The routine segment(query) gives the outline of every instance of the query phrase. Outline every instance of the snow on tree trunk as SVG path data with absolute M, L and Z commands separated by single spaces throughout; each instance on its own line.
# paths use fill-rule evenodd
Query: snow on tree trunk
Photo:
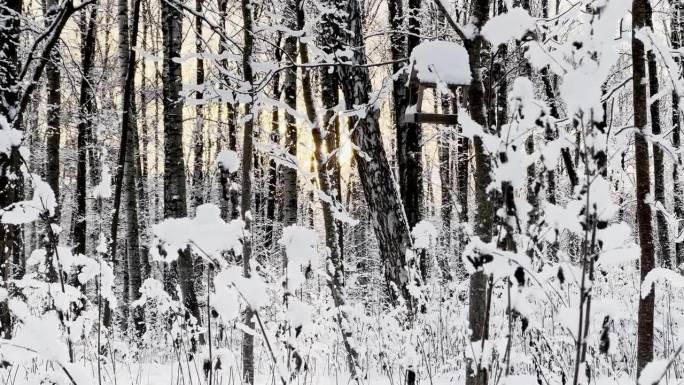
M 678 153 L 676 157 L 677 161 L 673 166 L 674 202 L 674 213 L 677 218 L 684 218 L 684 187 L 681 174 L 682 166 L 682 155 Z M 681 48 L 682 44 L 682 32 L 684 20 L 682 13 L 683 5 L 678 3 L 674 3 L 671 18 L 671 42 L 673 51 Z M 681 115 L 679 110 L 680 102 L 680 98 L 676 91 L 672 91 L 672 125 L 673 129 L 672 136 L 672 141 L 673 147 L 677 150 L 681 149 Z M 681 270 L 681 264 L 684 263 L 684 242 L 676 242 L 675 247 L 675 267 Z M 681 68 L 681 58 L 675 55 L 675 63 Z M 679 224 L 676 229 L 677 238 L 683 227 Z
M 164 38 L 163 75 L 164 143 L 164 218 L 178 218 L 187 216 L 187 201 L 185 167 L 182 138 L 183 134 L 183 100 L 180 94 L 182 86 L 181 64 L 176 60 L 180 57 L 183 33 L 182 28 L 182 13 L 176 6 L 166 3 L 162 3 L 162 26 Z M 194 287 L 193 259 L 189 248 L 182 250 L 170 250 L 170 252 L 178 252 L 178 259 L 176 265 L 178 285 L 180 286 L 184 306 L 195 318 L 198 323 L 201 318 Z M 175 271 L 172 265 L 166 283 L 167 290 L 174 294 Z
M 245 120 L 243 133 L 242 160 L 241 216 L 247 230 L 251 229 L 252 180 L 253 138 L 254 118 L 250 116 Z M 241 0 L 241 9 L 243 24 L 243 38 L 242 67 L 244 81 L 253 87 L 253 74 L 251 63 L 254 46 L 254 42 L 252 22 L 252 4 L 250 0 Z M 254 384 L 254 335 L 244 332 L 241 346 L 242 356 L 242 380 L 250 384 Z M 242 262 L 243 266 L 243 274 L 245 278 L 251 278 L 251 268 L 252 244 L 250 236 L 244 238 Z M 255 312 L 248 304 L 243 313 L 243 323 L 250 329 L 254 329 L 254 323 L 253 319 Z M 253 101 L 249 101 L 245 106 L 245 111 L 248 116 L 253 113 Z
M 17 81 L 20 62 L 18 55 L 22 9 L 22 0 L 7 0 L 0 9 L 0 20 L 4 22 L 4 27 L 0 29 L 0 55 L 4 58 L 3 63 L 0 67 L 0 116 L 5 117 L 14 129 L 21 130 L 21 121 L 15 115 L 19 98 Z M 11 224 L 0 224 L 0 265 L 3 289 L 8 289 L 8 280 L 23 276 L 24 266 L 22 246 L 23 242 L 20 226 Z M 18 149 L 13 146 L 8 153 L 0 153 L 0 207 L 5 207 L 23 198 L 23 180 L 19 171 L 20 161 Z M 12 324 L 6 298 L 0 302 L 0 330 L 5 338 L 10 338 L 12 333 Z M 14 179 L 13 174 L 20 177 Z
M 374 230 L 379 243 L 381 258 L 383 262 L 388 292 L 393 303 L 401 296 L 410 301 L 411 297 L 407 287 L 410 283 L 407 274 L 407 268 L 416 268 L 417 266 L 408 266 L 406 251 L 410 244 L 410 236 L 408 224 L 405 217 L 399 194 L 395 186 L 380 133 L 379 111 L 370 98 L 371 85 L 364 49 L 362 22 L 358 1 L 352 0 L 347 3 L 348 29 L 351 35 L 350 43 L 354 49 L 351 66 L 347 65 L 339 66 L 340 83 L 348 110 L 361 109 L 353 119 L 354 127 L 352 134 L 352 141 L 359 148 L 354 153 L 360 180 L 369 209 Z
M 475 197 L 477 208 L 475 215 L 475 234 L 480 237 L 482 241 L 487 242 L 491 239 L 494 226 L 494 209 L 487 189 L 491 180 L 490 172 L 491 168 L 489 157 L 485 152 L 482 139 L 477 135 L 473 140 L 475 168 Z M 468 98 L 471 118 L 483 127 L 488 127 L 485 110 L 484 91 L 481 77 L 482 55 L 484 40 L 480 34 L 465 43 L 469 56 L 469 61 L 472 78 L 471 84 L 468 90 Z M 469 289 L 469 326 L 472 331 L 470 338 L 472 342 L 484 340 L 488 338 L 487 301 L 487 289 L 488 277 L 481 269 L 470 276 Z M 466 385 L 486 385 L 488 381 L 487 369 L 470 359 L 466 363 Z M 481 29 L 489 17 L 489 2 L 485 0 L 477 0 L 472 3 L 473 9 L 473 22 L 476 29 Z

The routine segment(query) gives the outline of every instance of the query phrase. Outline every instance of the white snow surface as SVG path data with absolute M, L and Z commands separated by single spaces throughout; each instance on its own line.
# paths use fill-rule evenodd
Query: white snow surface
M 451 85 L 468 85 L 472 82 L 468 54 L 464 47 L 457 43 L 447 41 L 435 40 L 424 42 L 415 47 L 411 53 L 409 73 L 415 71 L 418 79 L 422 82 Z
M 487 22 L 483 27 L 481 33 L 483 37 L 491 43 L 495 47 L 512 39 L 521 39 L 526 33 L 535 29 L 535 19 L 529 15 L 527 11 L 522 8 L 516 7 L 506 13 L 496 16 Z
M 235 151 L 224 149 L 217 156 L 217 165 L 224 171 L 232 173 L 239 171 L 240 161 L 238 154 Z

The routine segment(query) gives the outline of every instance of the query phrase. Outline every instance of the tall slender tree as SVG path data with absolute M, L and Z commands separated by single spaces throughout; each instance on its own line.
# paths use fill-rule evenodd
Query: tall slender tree
M 396 303 L 399 297 L 403 297 L 413 307 L 408 286 L 412 283 L 405 271 L 414 271 L 418 267 L 415 260 L 408 261 L 406 252 L 411 244 L 409 229 L 403 210 L 400 196 L 395 186 L 380 133 L 379 110 L 370 99 L 371 82 L 366 62 L 365 45 L 363 38 L 362 16 L 358 0 L 349 0 L 346 5 L 347 24 L 345 41 L 352 47 L 353 53 L 351 60 L 353 65 L 340 65 L 338 72 L 347 110 L 364 109 L 363 113 L 357 114 L 352 120 L 354 127 L 352 134 L 352 142 L 359 148 L 353 153 L 366 200 L 371 214 L 371 218 L 380 249 L 381 258 L 383 262 L 388 290 L 392 302 Z
M 244 122 L 243 137 L 241 175 L 242 179 L 241 204 L 241 215 L 247 229 L 249 230 L 251 225 L 252 183 L 253 140 L 254 120 L 250 117 Z M 252 66 L 251 64 L 254 47 L 252 4 L 250 0 L 241 0 L 241 9 L 243 24 L 243 46 L 242 67 L 244 81 L 253 87 L 254 82 Z M 250 333 L 244 332 L 241 346 L 242 354 L 242 380 L 250 384 L 254 384 L 254 336 Z M 243 239 L 243 274 L 245 278 L 251 277 L 252 239 L 248 236 Z M 248 304 L 243 313 L 243 323 L 250 329 L 254 329 L 254 309 Z M 253 100 L 250 100 L 245 106 L 246 115 L 251 116 L 253 108 Z
M 660 115 L 660 102 L 658 97 L 655 97 L 659 92 L 658 68 L 657 67 L 656 54 L 652 48 L 647 51 L 649 95 L 653 100 L 649 103 L 649 107 L 651 120 L 651 130 L 654 135 L 660 135 L 662 131 Z M 661 266 L 668 268 L 672 268 L 672 261 L 670 240 L 669 233 L 669 226 L 666 214 L 663 210 L 656 210 L 656 217 L 659 259 Z M 659 145 L 653 145 L 653 152 L 654 186 L 654 199 L 665 207 L 665 161 L 663 148 Z M 653 28 L 651 4 L 648 2 L 646 19 L 647 27 Z
M 393 80 L 393 116 L 396 129 L 396 152 L 400 191 L 410 229 L 422 219 L 421 210 L 423 195 L 422 158 L 422 129 L 420 124 L 405 122 L 404 118 L 405 112 L 411 101 L 416 102 L 417 87 L 406 87 L 408 75 L 404 73 Z M 390 0 L 388 4 L 388 14 L 392 30 L 390 38 L 390 47 L 391 57 L 394 62 L 393 69 L 395 73 L 401 71 L 404 67 L 403 61 L 420 42 L 420 22 L 421 0 L 410 0 L 404 16 L 402 0 Z M 405 32 L 403 26 L 405 18 L 407 27 Z
M 684 218 L 684 186 L 681 173 L 682 167 L 682 157 L 680 152 L 676 155 L 677 161 L 673 166 L 674 200 L 674 210 L 676 218 Z M 682 35 L 684 27 L 684 19 L 682 12 L 684 8 L 681 3 L 676 2 L 671 5 L 672 9 L 671 22 L 671 43 L 674 50 L 680 49 L 682 45 Z M 672 91 L 672 144 L 675 149 L 680 149 L 682 145 L 681 139 L 682 127 L 682 121 L 680 108 L 680 98 L 676 91 Z M 680 270 L 682 269 L 681 263 L 684 263 L 684 243 L 678 241 L 675 245 L 675 267 Z M 676 63 L 681 67 L 682 63 L 679 57 L 675 56 Z M 677 237 L 683 228 L 680 224 L 676 230 L 678 231 Z
M 634 142 L 636 169 L 636 195 L 638 231 L 641 250 L 640 263 L 641 283 L 655 266 L 654 253 L 653 230 L 651 220 L 651 207 L 646 201 L 650 191 L 650 157 L 648 145 L 644 133 L 648 128 L 647 82 L 648 78 L 646 66 L 646 54 L 643 42 L 635 37 L 635 32 L 649 25 L 650 5 L 647 0 L 632 0 L 632 32 L 633 100 L 635 135 Z M 637 374 L 640 374 L 646 365 L 653 360 L 654 304 L 654 288 L 652 284 L 648 295 L 639 295 L 637 339 Z
M 180 94 L 182 82 L 181 64 L 177 61 L 181 54 L 182 36 L 182 22 L 183 14 L 177 6 L 163 1 L 161 6 L 162 18 L 163 42 L 164 51 L 163 64 L 164 154 L 164 218 L 175 218 L 186 217 L 188 213 L 184 155 L 183 148 L 183 99 Z M 173 283 L 177 277 L 183 300 L 183 304 L 199 324 L 201 320 L 200 311 L 194 285 L 193 259 L 189 248 L 169 251 L 178 253 L 175 272 L 173 263 L 169 270 L 166 288 L 174 295 Z
M 20 101 L 19 68 L 20 63 L 18 55 L 21 30 L 22 0 L 6 0 L 0 8 L 0 20 L 4 23 L 4 27 L 0 29 L 0 118 L 9 124 L 11 128 L 21 130 L 21 120 L 17 114 L 16 109 Z M 2 223 L 0 227 L 0 267 L 2 275 L 2 286 L 8 290 L 8 283 L 11 278 L 17 278 L 23 276 L 22 245 L 22 239 L 20 226 Z M 0 153 L 0 207 L 6 207 L 22 198 L 23 182 L 19 171 L 20 163 L 18 148 L 12 148 L 8 153 Z M 5 338 L 10 338 L 12 333 L 12 324 L 6 297 L 0 304 L 0 330 Z
M 86 189 L 87 185 L 88 139 L 92 132 L 93 115 L 95 111 L 95 105 L 93 89 L 93 78 L 92 73 L 95 49 L 96 21 L 97 12 L 95 7 L 88 13 L 84 13 L 81 20 L 81 66 L 82 76 L 80 86 L 79 105 L 79 116 L 77 140 L 77 161 L 76 194 L 77 206 L 74 233 L 75 252 L 85 255 L 87 242 L 86 211 L 87 194 Z
M 487 189 L 491 181 L 490 171 L 491 167 L 489 158 L 485 151 L 482 139 L 476 135 L 473 140 L 475 168 L 475 197 L 478 209 L 475 215 L 475 233 L 483 242 L 491 241 L 494 224 L 494 206 Z M 464 41 L 465 46 L 469 55 L 469 62 L 472 78 L 471 84 L 468 90 L 469 111 L 473 120 L 485 129 L 490 126 L 487 121 L 483 82 L 482 83 L 483 52 L 486 44 L 482 35 L 478 34 L 471 39 Z M 469 326 L 472 331 L 470 338 L 472 342 L 481 342 L 489 337 L 487 287 L 490 280 L 482 270 L 478 270 L 470 276 L 469 289 Z M 485 385 L 488 381 L 487 369 L 481 366 L 480 362 L 475 362 L 470 358 L 466 364 L 466 385 Z M 477 31 L 489 20 L 490 5 L 488 0 L 474 0 L 472 4 L 472 22 Z

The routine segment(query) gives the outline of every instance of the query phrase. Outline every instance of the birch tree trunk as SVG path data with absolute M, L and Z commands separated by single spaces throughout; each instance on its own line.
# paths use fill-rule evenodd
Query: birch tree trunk
M 641 250 L 640 262 L 641 276 L 641 283 L 654 266 L 654 250 L 651 217 L 651 206 L 645 201 L 650 193 L 650 168 L 648 143 L 643 132 L 648 129 L 647 91 L 646 86 L 647 76 L 645 64 L 646 60 L 645 50 L 643 42 L 634 36 L 635 32 L 648 25 L 649 5 L 647 0 L 632 0 L 632 37 L 633 93 L 634 124 L 636 129 L 635 136 L 636 190 L 638 231 Z M 654 286 L 646 297 L 639 295 L 637 341 L 637 377 L 647 364 L 653 360 L 654 299 Z
M 661 210 L 656 210 L 657 235 L 659 248 L 659 259 L 661 266 L 670 269 L 672 268 L 672 262 L 668 223 L 665 212 Z M 665 208 L 665 177 L 664 152 L 661 145 L 653 145 L 654 191 L 655 201 L 661 203 Z M 658 71 L 657 69 L 656 56 L 653 49 L 649 49 L 647 53 L 649 90 L 651 99 L 658 94 L 659 90 Z M 651 129 L 653 135 L 660 135 L 662 131 L 660 117 L 660 98 L 655 97 L 650 103 Z M 646 25 L 653 29 L 652 16 L 652 11 L 650 2 L 646 2 Z
M 370 100 L 369 93 L 372 88 L 365 57 L 362 22 L 358 0 L 349 0 L 346 5 L 348 22 L 349 42 L 353 49 L 352 65 L 339 66 L 340 83 L 348 110 L 361 109 L 352 119 L 354 126 L 351 139 L 358 148 L 354 155 L 360 179 L 371 215 L 374 230 L 379 243 L 381 258 L 383 262 L 390 301 L 396 304 L 399 297 L 406 299 L 409 307 L 414 308 L 412 298 L 408 290 L 409 278 L 406 272 L 417 269 L 416 260 L 408 261 L 406 251 L 411 242 L 408 224 L 405 217 L 399 194 L 395 186 L 380 133 L 379 118 L 379 110 Z
M 331 292 L 334 304 L 337 310 L 336 320 L 342 334 L 343 342 L 347 355 L 347 363 L 351 378 L 358 382 L 359 373 L 358 352 L 353 341 L 353 333 L 349 326 L 351 321 L 346 309 L 346 302 L 343 290 L 344 284 L 344 278 L 343 257 L 341 253 L 337 229 L 332 210 L 332 201 L 321 199 L 323 214 L 326 246 L 328 247 L 328 253 L 326 266 L 327 278 L 327 285 Z M 335 168 L 333 164 L 328 164 L 330 152 L 325 149 L 325 139 L 318 121 L 313 96 L 313 88 L 311 81 L 310 70 L 302 67 L 302 80 L 303 96 L 308 120 L 312 125 L 311 129 L 314 142 L 314 157 L 316 165 L 318 180 L 321 192 L 333 198 L 335 193 L 331 190 L 331 175 Z M 309 64 L 308 49 L 305 43 L 299 41 L 299 51 L 302 65 Z M 305 26 L 304 13 L 303 7 L 298 7 L 297 12 L 297 30 L 303 30 Z M 325 135 L 335 135 L 335 132 L 327 131 Z
M 674 200 L 674 210 L 676 218 L 684 218 L 684 187 L 681 180 L 682 156 L 678 152 L 677 161 L 673 166 Z M 684 20 L 682 13 L 683 6 L 679 3 L 675 3 L 670 6 L 673 7 L 673 13 L 671 17 L 671 42 L 673 51 L 682 48 L 682 32 Z M 673 147 L 676 149 L 681 149 L 681 123 L 680 102 L 678 92 L 672 91 L 672 125 L 673 129 L 672 140 Z M 680 272 L 682 268 L 681 264 L 684 263 L 684 243 L 678 241 L 675 245 L 675 266 Z M 674 61 L 681 67 L 681 57 L 675 56 Z M 682 230 L 682 225 L 677 226 L 677 238 Z
M 340 137 L 340 121 L 333 110 L 339 103 L 340 84 L 337 67 L 322 67 L 319 72 L 321 92 L 320 96 L 323 109 L 324 109 L 321 124 L 328 153 L 335 152 L 339 155 Z M 340 37 L 340 26 L 343 21 L 338 14 L 326 13 L 321 16 L 319 39 L 319 46 L 327 55 L 332 55 L 343 47 Z M 340 204 L 343 202 L 339 156 L 333 156 L 326 161 L 329 171 L 329 192 Z M 344 260 L 345 251 L 344 244 L 344 225 L 340 222 L 336 222 L 339 250 L 342 260 Z M 326 5 L 333 9 L 330 0 L 327 0 Z

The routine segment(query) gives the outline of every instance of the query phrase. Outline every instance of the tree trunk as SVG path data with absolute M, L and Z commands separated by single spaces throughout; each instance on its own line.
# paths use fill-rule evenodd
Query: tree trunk
M 673 166 L 674 200 L 674 210 L 676 218 L 684 218 L 684 187 L 681 175 L 682 156 L 679 152 L 676 156 L 677 160 Z M 677 50 L 681 48 L 682 44 L 682 26 L 684 19 L 682 12 L 683 6 L 679 3 L 675 3 L 671 5 L 673 8 L 673 14 L 671 17 L 671 35 L 672 49 Z M 681 147 L 681 118 L 679 109 L 680 102 L 678 92 L 672 91 L 672 122 L 673 132 L 672 139 L 673 147 L 678 151 Z M 684 243 L 678 241 L 675 245 L 675 267 L 681 271 L 682 267 L 681 264 L 684 263 Z M 678 56 L 674 56 L 675 62 L 681 67 L 681 58 Z M 677 237 L 682 230 L 680 224 L 677 228 Z
M 450 127 L 439 127 L 439 136 L 438 151 L 441 201 L 441 210 L 440 210 L 442 225 L 442 246 L 447 257 L 442 258 L 442 278 L 448 281 L 452 280 L 451 268 L 449 262 L 449 256 L 452 252 L 451 243 L 452 239 L 451 222 L 453 210 L 453 203 L 452 190 L 453 186 L 451 168 L 451 144 L 453 135 Z M 442 101 L 441 106 L 443 115 L 450 112 L 448 97 L 442 96 Z
M 349 0 L 347 4 L 348 30 L 350 34 L 350 43 L 354 50 L 352 61 L 354 65 L 339 66 L 340 85 L 343 91 L 347 109 L 365 108 L 363 113 L 352 118 L 355 128 L 352 133 L 352 141 L 358 148 L 354 153 L 360 179 L 371 215 L 373 225 L 380 249 L 381 258 L 384 265 L 388 291 L 391 301 L 396 304 L 399 297 L 403 297 L 413 309 L 412 298 L 407 288 L 410 283 L 406 273 L 406 269 L 418 269 L 414 260 L 409 267 L 406 257 L 406 250 L 411 244 L 409 229 L 403 210 L 399 194 L 395 186 L 380 133 L 379 110 L 370 102 L 369 93 L 372 88 L 365 56 L 361 15 L 358 0 Z
M 640 264 L 641 274 L 641 283 L 654 266 L 654 250 L 651 217 L 651 206 L 645 201 L 650 193 L 650 180 L 649 147 L 643 132 L 648 129 L 647 108 L 647 95 L 646 84 L 647 76 L 645 64 L 646 60 L 643 42 L 634 36 L 634 32 L 648 25 L 649 5 L 647 0 L 632 0 L 632 31 L 633 96 L 634 124 L 636 129 L 635 136 L 636 190 L 638 231 L 641 250 Z M 637 377 L 643 369 L 653 358 L 654 301 L 654 286 L 646 297 L 640 296 L 638 310 L 637 351 Z
M 321 125 L 323 129 L 327 152 L 339 154 L 340 138 L 340 121 L 333 110 L 340 102 L 339 93 L 340 85 L 336 67 L 322 67 L 319 72 L 321 92 L 321 102 L 324 110 Z M 343 47 L 340 37 L 340 28 L 342 21 L 339 15 L 327 13 L 322 16 L 319 44 L 320 49 L 328 55 L 332 55 Z M 339 156 L 337 155 L 328 159 L 326 163 L 329 171 L 329 194 L 341 204 L 343 203 Z M 336 222 L 340 256 L 343 261 L 345 252 L 344 245 L 344 226 L 342 222 Z M 330 0 L 326 4 L 330 5 Z
M 297 169 L 289 167 L 283 167 L 283 228 L 297 223 L 298 206 Z M 284 100 L 288 107 L 293 110 L 297 110 L 297 72 L 296 68 L 285 70 L 283 88 Z M 285 111 L 285 145 L 287 152 L 293 159 L 297 159 L 297 144 L 298 138 L 296 122 L 296 118 L 289 111 Z M 293 64 L 297 64 L 297 37 L 291 34 L 285 36 L 283 51 L 286 62 Z M 289 29 L 296 30 L 296 13 L 301 4 L 300 0 L 287 0 L 284 12 L 287 25 Z M 287 263 L 287 257 L 283 251 L 283 268 L 286 269 Z
M 670 269 L 672 268 L 671 248 L 669 235 L 668 222 L 666 217 L 666 213 L 661 210 L 656 210 L 657 233 L 659 249 L 660 253 L 659 258 L 661 266 Z M 665 208 L 665 179 L 664 152 L 661 145 L 653 145 L 654 179 L 654 195 L 656 202 L 660 202 Z M 659 93 L 659 84 L 656 60 L 656 56 L 653 50 L 649 49 L 647 52 L 648 72 L 648 79 L 651 98 Z M 659 98 L 655 98 L 650 104 L 651 124 L 651 130 L 653 135 L 660 135 L 662 131 L 660 119 L 660 105 Z M 653 28 L 651 3 L 647 1 L 646 6 L 646 23 L 648 27 Z
M 124 177 L 126 204 L 126 245 L 128 280 L 128 291 L 127 300 L 134 301 L 141 297 L 140 288 L 142 283 L 138 211 L 137 198 L 137 181 L 139 176 L 137 171 L 137 151 L 135 151 L 138 143 L 137 136 L 137 125 L 131 118 L 130 127 L 130 131 L 127 140 L 127 145 L 129 149 L 126 154 L 124 170 Z M 134 307 L 132 314 L 132 321 L 138 338 L 143 335 L 145 328 L 142 309 L 139 307 Z M 131 100 L 131 109 L 135 103 Z M 129 304 L 125 303 L 126 308 L 130 308 Z
M 267 179 L 266 208 L 266 221 L 267 231 L 265 243 L 265 249 L 270 250 L 275 241 L 276 218 L 276 198 L 278 179 L 278 167 L 272 156 L 268 161 Z M 270 142 L 274 144 L 279 144 L 280 140 L 280 135 L 279 133 L 280 125 L 279 121 L 280 117 L 278 107 L 272 107 L 271 124 L 271 130 L 269 138 Z M 273 99 L 280 100 L 281 89 L 280 80 L 280 72 L 276 72 L 273 76 L 272 85 L 273 83 Z M 282 34 L 280 31 L 277 36 L 275 55 L 275 62 L 280 64 L 282 60 L 283 50 L 280 48 L 282 39 Z
M 482 241 L 487 242 L 491 240 L 494 221 L 494 207 L 487 190 L 491 180 L 489 156 L 485 152 L 481 138 L 476 136 L 473 140 L 475 155 L 475 194 L 478 209 L 476 213 L 475 234 L 480 237 Z M 465 42 L 469 57 L 469 61 L 472 78 L 471 84 L 467 91 L 472 119 L 486 130 L 489 126 L 486 118 L 485 109 L 484 93 L 481 76 L 483 41 L 482 36 L 478 35 L 473 39 Z M 470 276 L 469 326 L 472 331 L 470 338 L 472 342 L 488 339 L 487 304 L 487 288 L 488 276 L 482 271 L 478 271 Z M 488 381 L 487 369 L 469 359 L 466 365 L 466 385 L 486 385 Z M 473 5 L 473 19 L 474 25 L 478 30 L 486 23 L 489 17 L 489 0 L 474 0 Z
M 394 124 L 396 128 L 397 164 L 400 192 L 409 228 L 412 229 L 422 218 L 421 208 L 423 199 L 422 138 L 422 128 L 420 124 L 404 122 L 405 111 L 411 102 L 415 102 L 417 98 L 417 87 L 406 87 L 408 75 L 405 73 L 393 80 L 393 102 Z M 395 74 L 403 68 L 404 64 L 401 60 L 410 56 L 411 52 L 420 42 L 420 27 L 419 16 L 421 5 L 421 0 L 409 0 L 407 11 L 407 35 L 402 31 L 403 13 L 401 0 L 391 0 L 388 5 L 390 24 L 392 31 L 390 48 L 392 60 L 394 59 L 393 70 Z M 425 256 L 422 252 L 420 264 L 422 277 L 426 279 Z M 405 36 L 405 45 L 401 37 Z
M 329 253 L 327 257 L 326 270 L 328 274 L 327 285 L 330 290 L 337 313 L 336 320 L 342 334 L 343 342 L 347 355 L 347 363 L 351 378 L 358 381 L 358 352 L 354 343 L 351 328 L 347 327 L 351 321 L 346 309 L 346 302 L 343 291 L 344 283 L 344 277 L 343 258 L 341 253 L 337 229 L 330 202 L 326 200 L 321 200 L 323 214 L 326 245 Z M 329 152 L 324 149 L 324 137 L 317 117 L 313 97 L 313 90 L 309 69 L 302 68 L 302 77 L 303 97 L 309 122 L 312 124 L 312 134 L 315 148 L 314 154 L 320 190 L 332 198 L 335 194 L 331 189 L 331 177 L 335 167 L 327 162 L 329 158 Z M 305 65 L 309 63 L 308 50 L 307 45 L 300 40 L 299 47 L 301 63 Z M 302 31 L 305 26 L 305 17 L 303 7 L 298 7 L 297 12 L 297 28 Z M 335 132 L 327 131 L 327 135 L 335 135 Z
M 60 125 L 61 103 L 61 74 L 58 66 L 59 56 L 57 51 L 53 49 L 46 67 L 47 114 L 46 143 L 46 181 L 52 189 L 59 208 L 60 192 L 59 180 L 60 170 L 60 147 L 61 129 Z M 59 3 L 55 0 L 45 0 L 45 14 L 47 27 L 53 22 L 55 16 L 59 10 Z M 59 223 L 59 210 L 57 209 L 54 217 L 50 220 Z
M 60 174 L 60 147 L 61 129 L 60 125 L 61 105 L 61 74 L 58 65 L 60 58 L 58 51 L 53 50 L 46 65 L 46 81 L 47 102 L 46 111 L 46 151 L 45 180 L 53 191 L 58 204 L 53 217 L 48 219 L 47 227 L 53 224 L 59 225 L 60 212 L 59 208 L 60 194 L 59 178 Z M 53 260 L 55 252 L 55 245 L 46 238 L 44 238 L 43 246 L 46 250 L 46 263 L 47 267 L 46 278 L 48 282 L 57 282 L 56 264 Z M 44 11 L 46 27 L 50 26 L 58 12 L 60 6 L 56 0 L 45 0 Z
M 6 116 L 15 129 L 21 130 L 21 122 L 15 113 L 19 100 L 19 87 L 17 83 L 20 61 L 17 56 L 21 30 L 20 29 L 23 0 L 6 0 L 0 10 L 0 19 L 4 20 L 4 28 L 0 28 L 0 55 L 5 59 L 0 67 L 0 116 Z M 23 254 L 23 242 L 20 225 L 0 224 L 0 267 L 2 275 L 3 289 L 11 289 L 8 285 L 9 280 L 23 276 L 24 269 Z M 23 195 L 23 180 L 19 169 L 21 164 L 18 148 L 14 147 L 9 152 L 0 154 L 0 207 L 5 207 L 22 199 Z M 12 324 L 6 298 L 0 304 L 0 330 L 5 338 L 11 338 L 12 332 Z M 15 179 L 13 175 L 20 176 Z
M 204 115 L 203 106 L 200 104 L 195 107 L 196 116 L 195 119 L 195 130 L 193 135 L 194 153 L 193 176 L 193 190 L 192 205 L 196 208 L 204 203 L 204 174 L 203 170 L 204 164 L 204 143 L 203 139 L 204 135 Z M 195 0 L 195 11 L 199 14 L 195 18 L 195 40 L 196 52 L 198 56 L 196 60 L 196 83 L 199 88 L 203 87 L 205 81 L 204 68 L 204 61 L 201 55 L 204 50 L 203 47 L 202 27 L 203 21 L 201 15 L 203 11 L 203 0 Z M 203 99 L 203 91 L 197 91 L 196 96 L 197 101 Z
M 91 87 L 92 81 L 92 71 L 95 47 L 96 7 L 90 10 L 89 16 L 83 15 L 81 29 L 81 64 L 82 78 L 80 84 L 78 133 L 77 142 L 77 167 L 76 188 L 77 204 L 74 234 L 75 252 L 84 255 L 86 254 L 87 236 L 86 220 L 87 186 L 87 174 L 88 138 L 92 131 L 92 116 L 95 111 L 93 91 Z
M 251 205 L 252 185 L 253 136 L 254 120 L 250 118 L 245 121 L 243 134 L 241 210 L 241 214 L 247 230 L 249 231 L 251 226 L 251 218 L 250 209 Z M 250 0 L 241 0 L 241 7 L 243 23 L 243 49 L 242 66 L 244 80 L 252 86 L 254 81 L 251 63 L 254 45 L 252 22 L 252 5 Z M 242 354 L 242 380 L 250 384 L 254 384 L 254 336 L 243 332 L 243 338 L 241 346 Z M 250 263 L 252 251 L 252 239 L 248 236 L 243 239 L 243 275 L 247 278 L 251 277 L 251 270 Z M 254 311 L 248 304 L 243 312 L 243 323 L 252 330 L 255 326 L 253 321 Z M 245 113 L 250 116 L 253 106 L 253 99 L 245 105 Z
M 181 65 L 176 60 L 180 57 L 182 41 L 182 23 L 183 13 L 176 7 L 165 2 L 161 5 L 164 54 L 163 60 L 164 154 L 164 218 L 179 218 L 187 216 L 187 199 L 183 145 L 183 100 L 180 94 L 182 87 Z M 178 254 L 178 259 L 176 263 L 177 277 L 185 307 L 199 324 L 201 318 L 194 285 L 193 259 L 189 248 L 177 250 Z M 166 287 L 173 295 L 177 295 L 172 285 L 176 278 L 173 266 L 170 266 Z

